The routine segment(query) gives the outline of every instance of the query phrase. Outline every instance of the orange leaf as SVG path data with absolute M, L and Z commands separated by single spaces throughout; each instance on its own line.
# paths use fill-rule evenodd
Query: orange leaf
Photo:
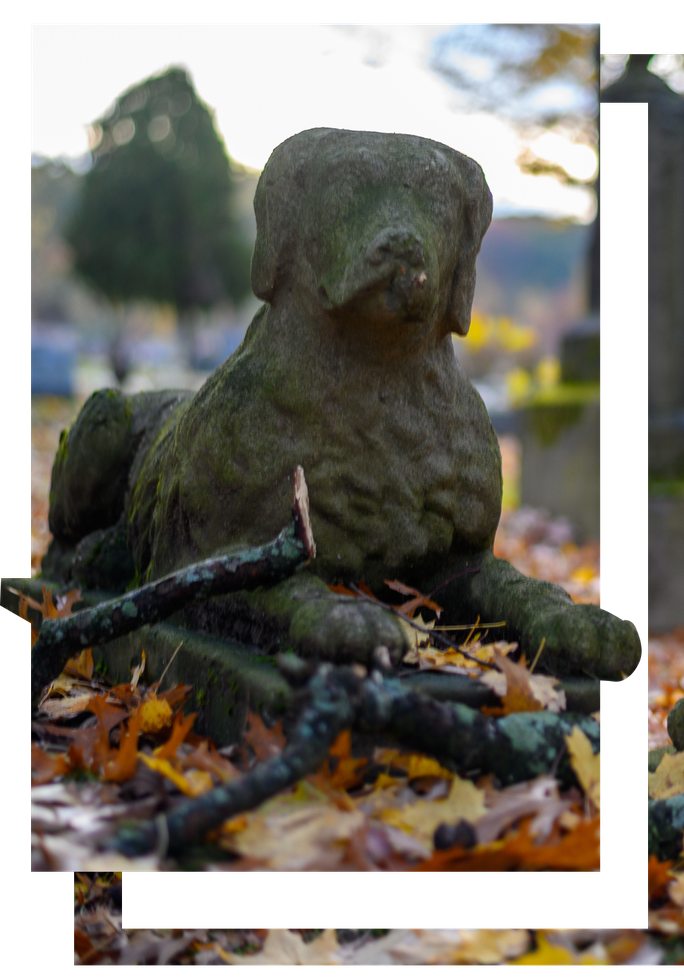
M 127 718 L 132 713 L 127 708 L 123 708 L 113 703 L 103 694 L 97 694 L 85 705 L 84 710 L 88 710 L 95 714 L 106 733 Z
M 69 659 L 63 668 L 63 672 L 69 675 L 91 681 L 94 667 L 91 647 L 81 651 L 81 653 L 76 657 Z
M 674 862 L 669 861 L 660 862 L 655 855 L 650 855 L 648 865 L 648 885 L 649 901 L 659 901 L 667 896 L 667 887 L 672 881 L 672 876 L 670 872 Z
M 443 609 L 437 603 L 432 600 L 430 596 L 424 595 L 414 588 L 405 585 L 397 580 L 391 581 L 385 580 L 385 584 L 391 589 L 404 595 L 413 595 L 415 598 L 395 608 L 404 615 L 411 616 L 415 610 L 421 606 L 425 606 L 436 612 L 438 619 Z
M 156 695 L 160 699 L 166 700 L 173 709 L 177 708 L 186 701 L 193 688 L 189 685 L 183 683 L 179 683 L 174 687 Z
M 140 720 L 136 712 L 129 721 L 127 732 L 122 731 L 119 750 L 111 750 L 109 759 L 105 762 L 102 773 L 102 780 L 120 782 L 133 778 L 137 767 L 137 747 L 140 728 Z
M 198 714 L 193 712 L 184 719 L 182 711 L 178 711 L 174 717 L 172 730 L 169 738 L 166 743 L 154 750 L 155 757 L 163 759 L 169 759 L 175 757 L 177 750 L 185 740 Z
M 54 756 L 47 753 L 37 745 L 32 745 L 31 750 L 31 785 L 38 785 L 49 782 L 61 775 L 66 774 L 70 768 L 66 755 L 58 755 Z
M 248 715 L 248 728 L 244 735 L 244 739 L 253 750 L 258 761 L 264 761 L 280 753 L 285 746 L 286 740 L 282 730 L 282 725 L 279 720 L 272 729 L 267 728 L 259 715 L 250 711 Z
M 24 594 L 20 591 L 18 592 L 19 598 L 18 614 L 21 618 L 28 619 L 28 607 L 41 611 L 42 618 L 61 618 L 71 614 L 73 604 L 81 598 L 80 589 L 72 590 L 58 600 L 59 606 L 55 605 L 52 599 L 52 590 L 42 585 L 43 601 L 39 602 Z M 39 634 L 32 622 L 31 627 L 31 646 L 35 644 Z
M 507 686 L 506 694 L 502 696 L 502 704 L 505 713 L 536 711 L 543 710 L 543 706 L 533 693 L 530 681 L 531 674 L 525 667 L 512 661 L 507 657 L 495 652 L 494 659 L 496 666 L 500 668 L 506 676 Z
M 358 598 L 357 594 L 342 584 L 336 584 L 328 584 L 327 586 L 329 590 L 337 594 L 355 597 Z
M 339 583 L 332 585 L 328 584 L 328 588 L 335 593 L 359 598 L 358 592 L 351 589 Z M 371 598 L 376 598 L 370 589 L 363 581 L 358 583 L 358 591 Z
M 325 785 L 337 790 L 345 790 L 359 783 L 359 773 L 368 765 L 368 758 L 351 758 L 351 734 L 350 730 L 344 730 L 337 737 L 329 751 L 329 756 L 338 759 L 337 765 L 333 768 L 330 763 L 330 758 L 326 759 L 316 775 L 319 777 L 317 784 L 321 789 Z

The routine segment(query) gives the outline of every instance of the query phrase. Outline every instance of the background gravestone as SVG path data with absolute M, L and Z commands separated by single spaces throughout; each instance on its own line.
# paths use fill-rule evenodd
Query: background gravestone
M 559 384 L 534 396 L 520 408 L 521 472 L 521 501 L 524 505 L 545 509 L 554 514 L 566 516 L 582 538 L 598 538 L 600 530 L 600 341 L 598 314 L 591 314 L 566 332 L 561 345 L 561 376 Z
M 607 102 L 647 102 L 649 106 L 649 322 L 648 326 L 649 382 L 649 628 L 655 631 L 664 631 L 684 622 L 684 99 L 669 88 L 666 83 L 647 69 L 652 55 L 631 55 L 625 75 L 602 93 L 601 100 Z
M 61 324 L 41 324 L 33 323 L 31 331 L 31 395 L 55 395 L 70 398 L 74 393 L 74 380 L 77 360 L 78 346 L 77 336 L 71 327 Z

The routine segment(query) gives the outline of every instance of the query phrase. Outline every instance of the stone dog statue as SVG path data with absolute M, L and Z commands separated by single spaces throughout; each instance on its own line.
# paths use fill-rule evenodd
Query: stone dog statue
M 382 596 L 385 580 L 397 579 L 426 593 L 447 582 L 436 595 L 446 624 L 507 621 L 504 633 L 532 657 L 545 640 L 541 663 L 556 673 L 619 679 L 633 672 L 640 658 L 640 641 L 633 625 L 591 605 L 576 605 L 560 587 L 527 578 L 491 553 L 502 504 L 501 454 L 485 406 L 456 361 L 451 334 L 467 334 L 475 283 L 475 261 L 492 213 L 491 195 L 478 163 L 442 144 L 407 135 L 315 129 L 293 136 L 274 150 L 260 178 L 255 199 L 257 234 L 251 275 L 254 292 L 263 302 L 240 347 L 195 394 L 171 391 L 125 396 L 115 390 L 96 391 L 60 444 L 53 470 L 49 519 L 54 540 L 43 564 L 43 576 L 120 587 L 151 579 L 221 551 L 273 539 L 289 519 L 292 473 L 301 463 L 308 483 L 317 557 L 308 568 L 277 586 L 241 595 L 240 611 L 270 623 L 304 656 L 371 663 L 380 650 L 397 665 L 407 646 L 396 616 L 381 606 L 331 593 L 324 583 L 365 583 Z M 215 608 L 236 612 L 235 599 L 214 599 Z

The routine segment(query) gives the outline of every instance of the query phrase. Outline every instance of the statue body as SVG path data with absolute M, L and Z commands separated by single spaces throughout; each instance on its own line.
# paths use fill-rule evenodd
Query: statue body
M 148 580 L 223 550 L 272 540 L 289 520 L 292 472 L 300 464 L 306 473 L 317 556 L 306 572 L 247 601 L 255 614 L 273 617 L 303 654 L 369 662 L 380 647 L 398 663 L 406 643 L 391 612 L 331 594 L 324 583 L 363 581 L 376 591 L 393 578 L 426 591 L 464 572 L 437 596 L 452 620 L 507 621 L 507 632 L 533 653 L 543 638 L 547 666 L 566 673 L 578 670 L 616 678 L 632 672 L 641 649 L 634 627 L 594 607 L 576 606 L 561 588 L 527 579 L 491 554 L 500 514 L 502 486 L 499 447 L 484 405 L 457 362 L 451 335 L 467 333 L 475 283 L 475 260 L 492 215 L 491 195 L 479 165 L 447 146 L 414 136 L 316 129 L 293 136 L 274 151 L 260 179 L 255 198 L 257 238 L 251 272 L 254 293 L 264 301 L 239 349 L 213 374 L 197 394 L 166 392 L 127 397 L 111 392 L 96 392 L 64 439 L 54 468 L 50 520 L 55 542 L 43 571 L 96 580 L 104 561 L 91 559 L 94 546 L 100 556 L 114 541 L 139 578 Z M 84 459 L 94 461 L 84 482 Z

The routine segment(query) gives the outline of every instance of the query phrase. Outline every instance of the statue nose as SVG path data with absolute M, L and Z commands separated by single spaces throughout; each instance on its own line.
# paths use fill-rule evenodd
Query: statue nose
M 403 261 L 415 269 L 421 269 L 425 264 L 424 250 L 420 239 L 408 229 L 403 227 L 396 227 L 383 230 L 373 241 L 367 250 L 367 260 L 369 264 L 374 266 L 389 261 Z

